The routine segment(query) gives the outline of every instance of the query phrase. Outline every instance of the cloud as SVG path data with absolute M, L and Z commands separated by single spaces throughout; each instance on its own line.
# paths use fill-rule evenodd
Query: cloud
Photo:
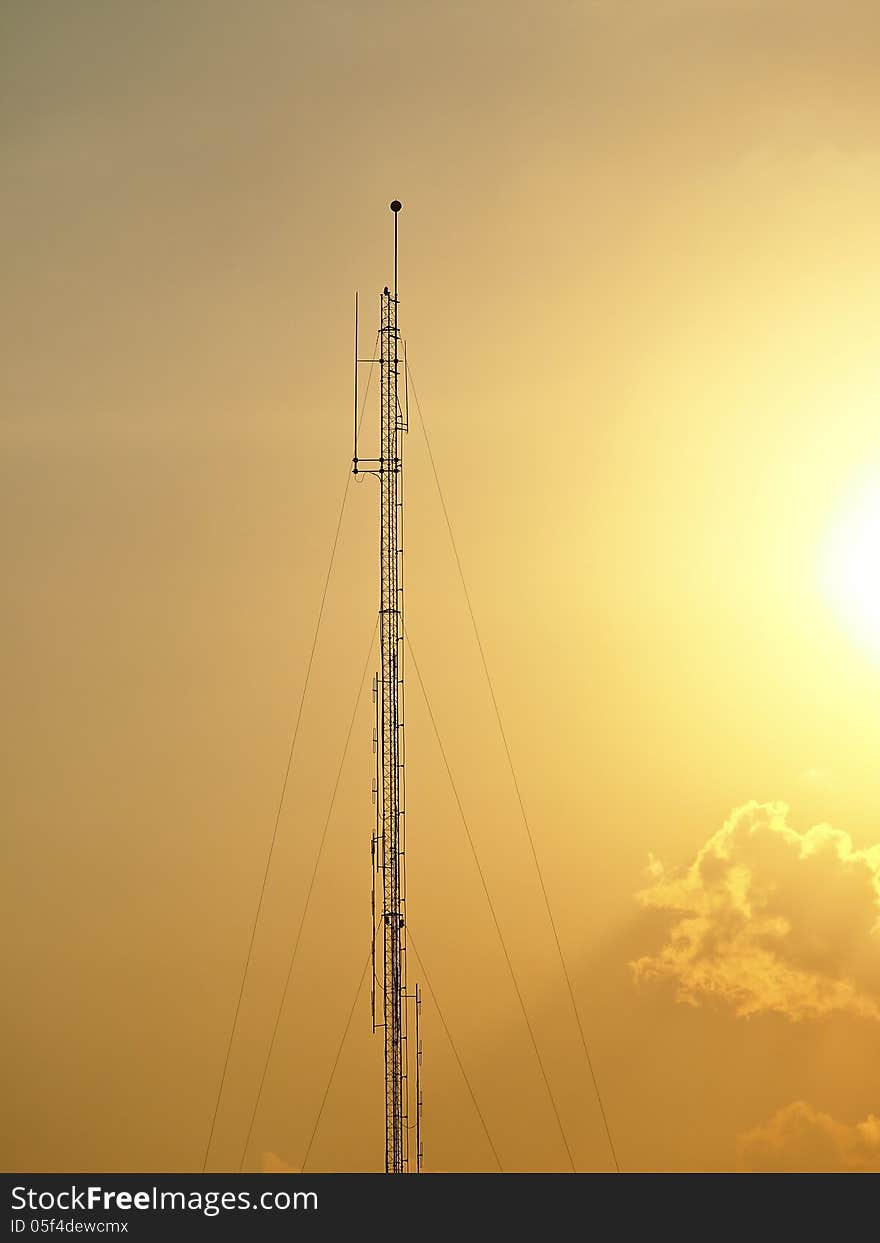
M 851 1126 L 837 1121 L 827 1114 L 819 1112 L 803 1101 L 796 1101 L 781 1109 L 766 1122 L 737 1137 L 737 1166 L 741 1171 L 756 1172 L 880 1172 L 880 1118 L 870 1115 L 863 1121 Z
M 261 1159 L 261 1169 L 263 1173 L 300 1173 L 301 1170 L 284 1162 L 283 1159 L 273 1152 L 263 1152 Z
M 670 913 L 675 919 L 659 952 L 629 964 L 636 980 L 667 979 L 675 983 L 677 1000 L 696 1006 L 711 1000 L 731 1007 L 741 1017 L 777 1012 L 796 1022 L 841 1012 L 880 1020 L 880 844 L 864 850 L 855 848 L 848 833 L 820 823 L 803 834 L 787 825 L 788 806 L 781 802 L 762 804 L 751 802 L 735 810 L 722 828 L 706 842 L 687 871 L 673 871 L 652 856 L 648 867 L 654 883 L 637 895 L 643 906 Z

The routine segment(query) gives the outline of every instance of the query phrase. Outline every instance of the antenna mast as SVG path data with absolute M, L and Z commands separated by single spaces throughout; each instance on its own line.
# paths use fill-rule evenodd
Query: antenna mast
M 400 337 L 398 327 L 398 218 L 401 202 L 395 199 L 390 205 L 394 218 L 394 264 L 393 291 L 386 286 L 380 298 L 380 458 L 358 459 L 356 439 L 353 472 L 378 475 L 380 490 L 380 602 L 379 619 L 381 668 L 374 681 L 376 774 L 374 782 L 376 821 L 371 845 L 373 882 L 373 979 L 371 991 L 373 1028 L 384 1031 L 385 1098 L 385 1172 L 390 1174 L 411 1173 L 409 1131 L 416 1130 L 415 1173 L 421 1169 L 419 1065 L 421 1060 L 420 1047 L 415 1049 L 415 1123 L 410 1127 L 409 1059 L 407 1044 L 407 1002 L 415 1003 L 417 1047 L 420 995 L 406 993 L 405 795 L 403 717 L 404 696 L 402 535 L 403 529 L 403 434 L 407 431 L 406 413 L 399 400 Z M 377 973 L 376 952 L 381 923 L 382 974 Z M 380 1016 L 376 1004 L 376 984 L 382 992 Z M 359 420 L 355 403 L 355 437 Z

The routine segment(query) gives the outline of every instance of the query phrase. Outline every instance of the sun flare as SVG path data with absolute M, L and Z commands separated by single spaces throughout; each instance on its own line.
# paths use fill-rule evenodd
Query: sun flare
M 832 530 L 826 546 L 823 562 L 823 576 L 826 588 L 836 609 L 859 639 L 880 656 L 880 476 L 877 476 L 844 511 Z

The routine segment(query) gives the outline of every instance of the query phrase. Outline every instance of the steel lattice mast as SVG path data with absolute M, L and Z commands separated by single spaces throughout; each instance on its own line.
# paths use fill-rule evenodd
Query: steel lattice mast
M 415 1089 L 416 1171 L 421 1165 L 418 1019 L 420 1004 L 418 989 L 412 997 L 406 989 L 405 808 L 403 709 L 404 680 L 403 675 L 403 436 L 407 429 L 406 414 L 399 397 L 401 346 L 397 315 L 397 224 L 401 203 L 394 199 L 394 289 L 384 288 L 380 302 L 379 356 L 380 374 L 380 458 L 360 460 L 357 455 L 357 369 L 355 375 L 355 441 L 354 472 L 378 475 L 380 491 L 380 590 L 379 623 L 381 667 L 374 682 L 376 773 L 375 783 L 376 823 L 372 844 L 373 872 L 373 972 L 372 995 L 373 1027 L 383 1029 L 385 1085 L 385 1171 L 394 1174 L 410 1172 L 407 1002 L 414 1001 L 416 1022 Z M 382 931 L 382 975 L 377 981 L 376 946 L 380 923 Z M 382 990 L 381 1020 L 377 1022 L 376 983 Z M 358 463 L 367 463 L 365 472 Z

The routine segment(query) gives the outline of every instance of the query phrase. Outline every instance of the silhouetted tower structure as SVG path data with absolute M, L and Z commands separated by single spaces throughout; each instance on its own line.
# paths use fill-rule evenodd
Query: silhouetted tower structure
M 421 1169 L 419 1066 L 422 1058 L 418 1032 L 420 994 L 406 992 L 405 784 L 404 739 L 403 584 L 403 437 L 407 430 L 406 402 L 400 403 L 400 367 L 404 365 L 404 393 L 407 385 L 398 324 L 398 215 L 402 204 L 396 199 L 390 204 L 394 220 L 394 289 L 384 288 L 380 300 L 379 354 L 380 394 L 379 459 L 358 459 L 358 362 L 377 361 L 357 358 L 357 303 L 355 338 L 355 430 L 353 472 L 377 475 L 380 494 L 380 590 L 379 611 L 380 669 L 374 679 L 376 775 L 373 782 L 377 816 L 371 846 L 373 885 L 373 971 L 371 993 L 373 1030 L 383 1029 L 385 1090 L 385 1171 L 394 1174 L 411 1172 L 410 1133 L 415 1130 L 415 1172 Z M 407 1034 L 408 1003 L 415 1005 L 415 1055 L 410 1059 Z M 414 1123 L 410 1123 L 409 1061 L 414 1062 Z M 376 959 L 381 927 L 381 975 Z M 376 1006 L 377 985 L 381 993 L 381 1007 Z

